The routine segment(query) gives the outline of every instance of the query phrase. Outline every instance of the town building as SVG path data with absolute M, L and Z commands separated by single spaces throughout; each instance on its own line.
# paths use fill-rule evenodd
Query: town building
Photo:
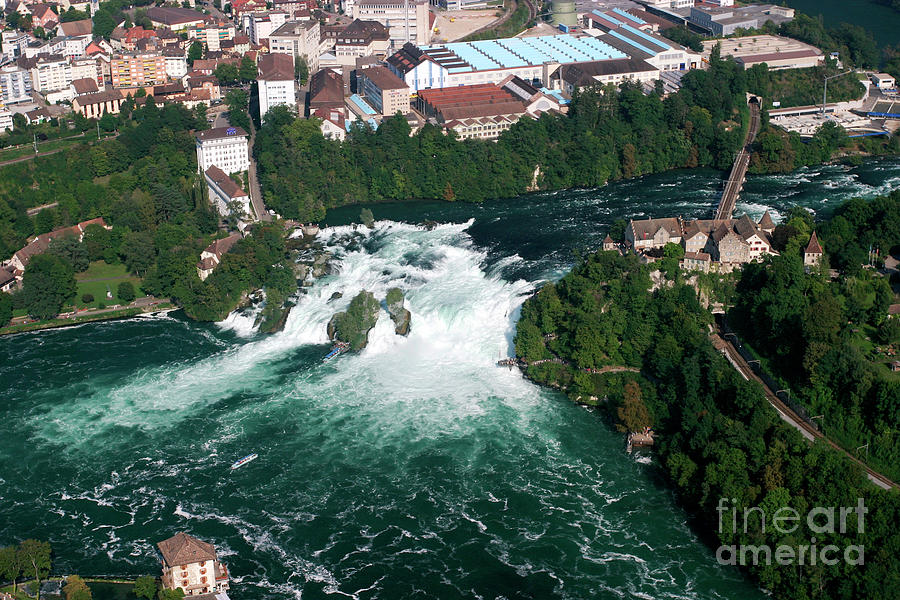
M 39 92 L 45 93 L 63 89 L 68 87 L 72 80 L 71 73 L 71 67 L 67 59 L 61 55 L 51 55 L 38 58 L 34 66 L 31 70 L 31 78 L 33 90 Z
M 187 34 L 189 39 L 195 39 L 203 43 L 208 51 L 217 51 L 221 49 L 221 42 L 229 40 L 233 40 L 236 33 L 236 29 L 233 23 L 206 23 L 198 25 L 192 26 L 187 29 Z
M 265 0 L 233 0 L 232 5 L 232 14 L 236 22 L 241 23 L 244 16 L 256 13 L 263 13 L 267 10 L 267 6 Z
M 409 43 L 420 45 L 428 44 L 431 38 L 431 31 L 428 5 L 428 0 L 355 0 L 352 9 L 352 17 L 356 19 L 377 21 L 389 29 L 391 46 L 397 48 Z
M 288 18 L 287 13 L 278 11 L 268 11 L 263 14 L 253 14 L 245 17 L 245 29 L 250 39 L 251 43 L 258 46 L 269 40 L 272 33 L 276 31 L 287 22 Z
M 211 18 L 195 10 L 169 6 L 152 6 L 147 9 L 147 14 L 154 28 L 167 28 L 173 31 L 181 31 L 201 24 L 210 21 Z
M 820 265 L 823 254 L 823 250 L 818 241 L 815 231 L 813 231 L 808 244 L 804 251 L 804 265 L 808 267 Z
M 291 19 L 309 17 L 311 10 L 311 4 L 310 0 L 273 0 L 273 6 L 274 10 L 286 12 Z M 315 2 L 312 2 L 312 7 L 315 7 Z
M 15 274 L 17 281 L 21 283 L 24 272 L 31 258 L 36 255 L 41 254 L 47 250 L 52 240 L 68 236 L 77 239 L 80 243 L 83 239 L 86 228 L 92 225 L 97 225 L 106 229 L 112 229 L 105 222 L 102 217 L 81 222 L 73 226 L 59 229 L 30 238 L 26 246 L 18 251 L 8 260 L 2 266 Z
M 334 53 L 339 64 L 349 66 L 355 65 L 357 58 L 370 56 L 385 57 L 390 45 L 390 34 L 387 27 L 376 21 L 369 21 L 355 20 L 335 37 Z
M 198 132 L 195 137 L 199 172 L 204 173 L 210 166 L 216 166 L 227 174 L 238 173 L 249 170 L 248 134 L 241 127 L 220 127 Z
M 8 64 L 0 68 L 0 91 L 2 91 L 2 103 L 6 105 L 32 101 L 31 91 L 32 93 L 31 72 L 15 64 Z
M 26 47 L 36 39 L 31 34 L 15 30 L 3 30 L 0 39 L 0 43 L 2 43 L 2 55 L 8 60 L 14 60 L 20 56 L 24 56 Z
M 172 537 L 157 544 L 162 558 L 162 585 L 164 589 L 182 590 L 187 597 L 226 591 L 229 587 L 229 576 L 227 568 L 219 561 L 214 547 L 210 544 L 180 532 Z M 219 239 L 214 245 L 218 243 L 222 246 L 221 254 L 216 254 L 217 259 L 238 240 L 227 243 Z
M 14 127 L 12 113 L 6 106 L 0 105 L 0 132 L 11 131 Z
M 680 218 L 643 219 L 630 221 L 625 233 L 626 245 L 640 255 L 659 250 L 669 243 L 675 243 L 684 246 L 685 255 L 690 257 L 686 264 L 708 271 L 709 260 L 727 268 L 757 260 L 768 254 L 778 254 L 772 247 L 772 232 L 775 226 L 767 212 L 757 224 L 745 214 L 737 219 L 684 221 Z
M 357 88 L 375 110 L 385 117 L 393 115 L 399 112 L 404 115 L 410 112 L 410 91 L 405 82 L 400 79 L 388 69 L 382 66 L 375 66 L 357 71 Z
M 140 87 L 165 83 L 167 80 L 166 61 L 165 57 L 158 53 L 150 53 L 146 54 L 131 54 L 111 59 L 111 79 L 113 87 L 121 88 Z
M 211 165 L 204 173 L 208 188 L 210 200 L 214 203 L 220 215 L 227 217 L 231 215 L 236 202 L 240 207 L 241 217 L 238 222 L 245 222 L 250 219 L 251 211 L 249 194 L 243 190 L 240 185 L 219 168 Z
M 717 44 L 721 44 L 720 53 L 722 57 L 730 56 L 745 69 L 765 62 L 770 70 L 776 70 L 814 67 L 824 64 L 824 55 L 822 51 L 815 47 L 790 38 L 774 35 L 755 35 L 717 40 L 708 40 L 703 42 L 704 49 L 703 56 L 707 60 L 713 49 Z
M 286 105 L 296 110 L 296 99 L 293 56 L 289 54 L 271 53 L 260 57 L 258 64 L 258 82 L 259 114 L 264 119 L 266 114 L 273 106 Z
M 344 105 L 344 98 L 349 95 L 349 81 L 345 81 L 343 74 L 329 67 L 318 71 L 312 75 L 309 81 L 309 107 L 311 112 L 320 109 L 342 109 Z
M 349 124 L 346 117 L 346 110 L 343 108 L 318 108 L 312 112 L 310 116 L 321 119 L 322 122 L 320 127 L 323 137 L 336 140 L 343 141 L 346 137 Z
M 655 219 L 651 218 L 643 220 L 632 220 L 626 229 L 625 234 L 626 243 L 637 253 L 657 248 L 662 248 L 668 243 L 680 244 L 683 234 L 681 221 L 677 218 L 671 217 Z
M 294 20 L 286 22 L 269 35 L 269 46 L 270 52 L 275 53 L 289 54 L 296 60 L 302 58 L 306 60 L 310 73 L 313 73 L 319 69 L 320 25 L 317 20 L 311 19 L 302 21 Z
M 37 124 L 50 121 L 51 116 L 49 110 L 45 107 L 41 107 L 24 113 L 28 125 Z
M 70 37 L 86 37 L 89 41 L 92 36 L 92 23 L 91 19 L 80 20 L 60 23 L 58 27 L 58 33 L 63 36 Z
M 47 4 L 31 4 L 29 8 L 31 13 L 33 27 L 41 27 L 46 30 L 50 30 L 55 28 L 59 22 L 59 17 L 54 11 L 52 6 Z
M 165 71 L 168 78 L 174 80 L 179 80 L 187 74 L 188 70 L 187 59 L 184 50 L 175 47 L 170 48 L 164 48 L 161 53 L 165 63 Z
M 688 18 L 691 24 L 707 31 L 716 36 L 732 35 L 739 29 L 759 29 L 768 22 L 778 25 L 792 21 L 794 16 L 794 9 L 770 4 L 751 4 L 739 6 L 712 6 L 703 4 L 690 7 L 690 14 Z
M 120 90 L 116 89 L 110 89 L 103 91 L 75 96 L 72 102 L 73 111 L 81 114 L 85 117 L 99 119 L 105 113 L 114 115 L 120 112 L 121 105 L 124 101 L 124 97 Z

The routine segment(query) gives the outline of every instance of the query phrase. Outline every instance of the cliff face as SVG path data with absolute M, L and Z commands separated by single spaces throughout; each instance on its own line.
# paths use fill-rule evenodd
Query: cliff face
M 405 336 L 409 334 L 411 315 L 410 311 L 404 308 L 404 296 L 402 291 L 398 288 L 392 288 L 387 292 L 386 302 L 389 314 L 395 325 L 395 332 L 399 335 Z
M 340 312 L 335 314 L 328 323 L 328 332 L 329 338 L 335 341 L 341 341 L 349 344 L 351 350 L 360 350 L 367 345 L 369 331 L 376 325 L 380 305 L 371 292 L 364 290 L 351 300 L 346 312 Z

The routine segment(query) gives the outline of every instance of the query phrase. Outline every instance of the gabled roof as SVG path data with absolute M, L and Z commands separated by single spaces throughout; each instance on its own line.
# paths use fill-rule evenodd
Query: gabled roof
M 74 37 L 78 37 L 92 34 L 92 22 L 89 18 L 83 20 L 65 22 L 60 24 L 58 30 L 62 35 Z
M 818 241 L 815 231 L 813 231 L 808 245 L 807 246 L 805 252 L 807 254 L 823 254 L 823 250 L 821 246 Z
M 757 229 L 757 225 L 745 214 L 736 221 L 734 227 L 736 231 L 745 241 L 755 235 L 765 240 L 765 235 L 761 231 Z
M 197 539 L 183 532 L 179 532 L 172 537 L 157 544 L 166 564 L 171 567 L 217 559 L 215 548 L 210 544 Z
M 221 256 L 228 252 L 242 237 L 240 233 L 234 233 L 225 238 L 218 239 L 212 242 L 204 251 L 205 253 L 209 253 L 221 258 Z
M 644 240 L 652 238 L 660 229 L 664 229 L 673 237 L 681 237 L 683 234 L 682 226 L 678 218 L 673 217 L 656 219 L 634 220 L 631 223 L 632 234 L 635 240 Z
M 98 92 L 99 88 L 95 79 L 91 78 L 82 78 L 73 80 L 71 84 L 74 89 L 76 94 L 80 95 L 85 94 Z
M 207 177 L 211 180 L 231 199 L 239 198 L 248 196 L 232 178 L 219 168 L 214 165 L 208 168 L 205 173 Z

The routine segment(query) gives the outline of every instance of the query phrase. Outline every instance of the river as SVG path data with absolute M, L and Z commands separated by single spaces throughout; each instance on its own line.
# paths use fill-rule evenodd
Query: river
M 787 0 L 786 5 L 811 16 L 822 16 L 826 25 L 830 27 L 835 27 L 844 22 L 860 26 L 873 35 L 880 46 L 890 45 L 897 46 L 900 42 L 900 36 L 897 32 L 900 28 L 900 12 L 889 7 L 869 0 L 855 0 L 851 2 L 844 0 Z
M 357 232 L 351 225 L 360 207 L 332 211 L 321 239 L 341 260 L 339 272 L 319 280 L 302 295 L 283 332 L 264 337 L 252 331 L 252 316 L 235 314 L 221 324 L 192 323 L 175 313 L 0 338 L 0 491 L 0 546 L 29 536 L 50 540 L 58 573 L 139 575 L 159 572 L 153 544 L 181 530 L 213 542 L 234 576 L 232 597 L 248 600 L 338 598 L 636 598 L 759 599 L 766 597 L 734 569 L 720 566 L 677 504 L 649 455 L 626 455 L 622 438 L 598 415 L 493 364 L 510 351 L 519 305 L 541 281 L 558 277 L 572 265 L 574 248 L 596 248 L 611 221 L 633 215 L 708 215 L 714 206 L 723 175 L 709 170 L 671 172 L 590 190 L 537 194 L 480 205 L 438 203 L 375 205 L 376 229 Z M 777 217 L 797 203 L 825 214 L 850 195 L 872 196 L 900 186 L 900 161 L 883 159 L 855 168 L 827 166 L 781 176 L 750 178 L 738 210 L 758 216 L 768 206 Z M 394 285 L 405 289 L 413 327 L 408 339 L 396 336 L 384 312 L 365 351 L 324 364 L 327 319 L 363 287 L 381 297 Z M 255 451 L 260 459 L 230 474 L 231 461 Z M 413 224 L 427 218 L 442 223 L 431 230 Z

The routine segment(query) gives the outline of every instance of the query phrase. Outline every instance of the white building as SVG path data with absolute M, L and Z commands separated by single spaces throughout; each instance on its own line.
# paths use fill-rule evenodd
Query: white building
M 63 89 L 68 87 L 73 79 L 71 75 L 71 67 L 68 61 L 60 55 L 39 58 L 36 65 L 32 69 L 31 75 L 33 90 L 40 92 L 49 92 Z
M 162 584 L 165 589 L 182 589 L 186 596 L 225 592 L 229 587 L 229 575 L 226 567 L 218 561 L 215 549 L 211 544 L 203 542 L 184 533 L 180 532 L 174 536 L 157 544 L 162 557 Z
M 231 215 L 232 203 L 238 203 L 244 216 L 239 221 L 239 230 L 241 224 L 252 219 L 249 195 L 230 177 L 217 167 L 211 166 L 204 173 L 208 187 L 210 200 L 214 203 L 220 215 L 226 217 Z
M 245 16 L 246 30 L 251 42 L 256 45 L 260 45 L 264 41 L 269 39 L 271 34 L 287 22 L 288 17 L 287 13 L 280 11 L 269 11 L 264 14 L 253 14 Z
M 428 0 L 355 0 L 352 10 L 352 15 L 354 19 L 377 21 L 390 29 L 391 45 L 396 48 L 403 46 L 407 42 L 419 45 L 428 44 L 431 38 L 429 15 Z
M 627 24 L 623 25 L 600 36 L 597 39 L 619 50 L 633 59 L 643 60 L 662 71 L 681 71 L 699 67 L 702 59 L 701 55 L 656 34 L 638 29 Z
M 271 53 L 262 56 L 258 63 L 258 88 L 260 116 L 264 119 L 267 112 L 273 107 L 279 105 L 286 105 L 296 110 L 296 98 L 294 78 L 294 63 L 293 56 L 289 54 Z
M 879 89 L 884 90 L 893 89 L 896 85 L 895 78 L 886 73 L 873 73 L 870 77 L 870 79 Z
M 269 36 L 269 48 L 271 53 L 278 53 L 292 55 L 295 60 L 304 57 L 312 74 L 319 69 L 320 40 L 321 34 L 319 21 L 313 19 L 303 21 L 295 20 L 286 22 Z
M 2 55 L 11 61 L 25 54 L 25 48 L 36 39 L 30 34 L 16 30 L 4 30 L 2 33 Z
M 13 64 L 0 68 L 0 90 L 2 90 L 2 102 L 5 104 L 12 104 L 20 102 L 29 102 L 32 100 L 31 93 L 32 88 L 30 71 Z
M 76 80 L 89 78 L 94 80 L 98 83 L 98 87 L 103 87 L 103 77 L 97 60 L 90 58 L 71 59 L 70 66 L 70 76 L 72 81 Z
M 0 131 L 8 131 L 13 129 L 13 125 L 12 114 L 5 106 L 0 105 Z
M 241 127 L 220 127 L 196 133 L 196 147 L 199 172 L 204 173 L 212 166 L 216 166 L 227 174 L 240 173 L 249 169 L 249 158 L 248 135 Z
M 188 70 L 187 59 L 183 52 L 177 48 L 165 48 L 162 53 L 165 60 L 166 75 L 172 80 L 179 80 L 187 74 Z

